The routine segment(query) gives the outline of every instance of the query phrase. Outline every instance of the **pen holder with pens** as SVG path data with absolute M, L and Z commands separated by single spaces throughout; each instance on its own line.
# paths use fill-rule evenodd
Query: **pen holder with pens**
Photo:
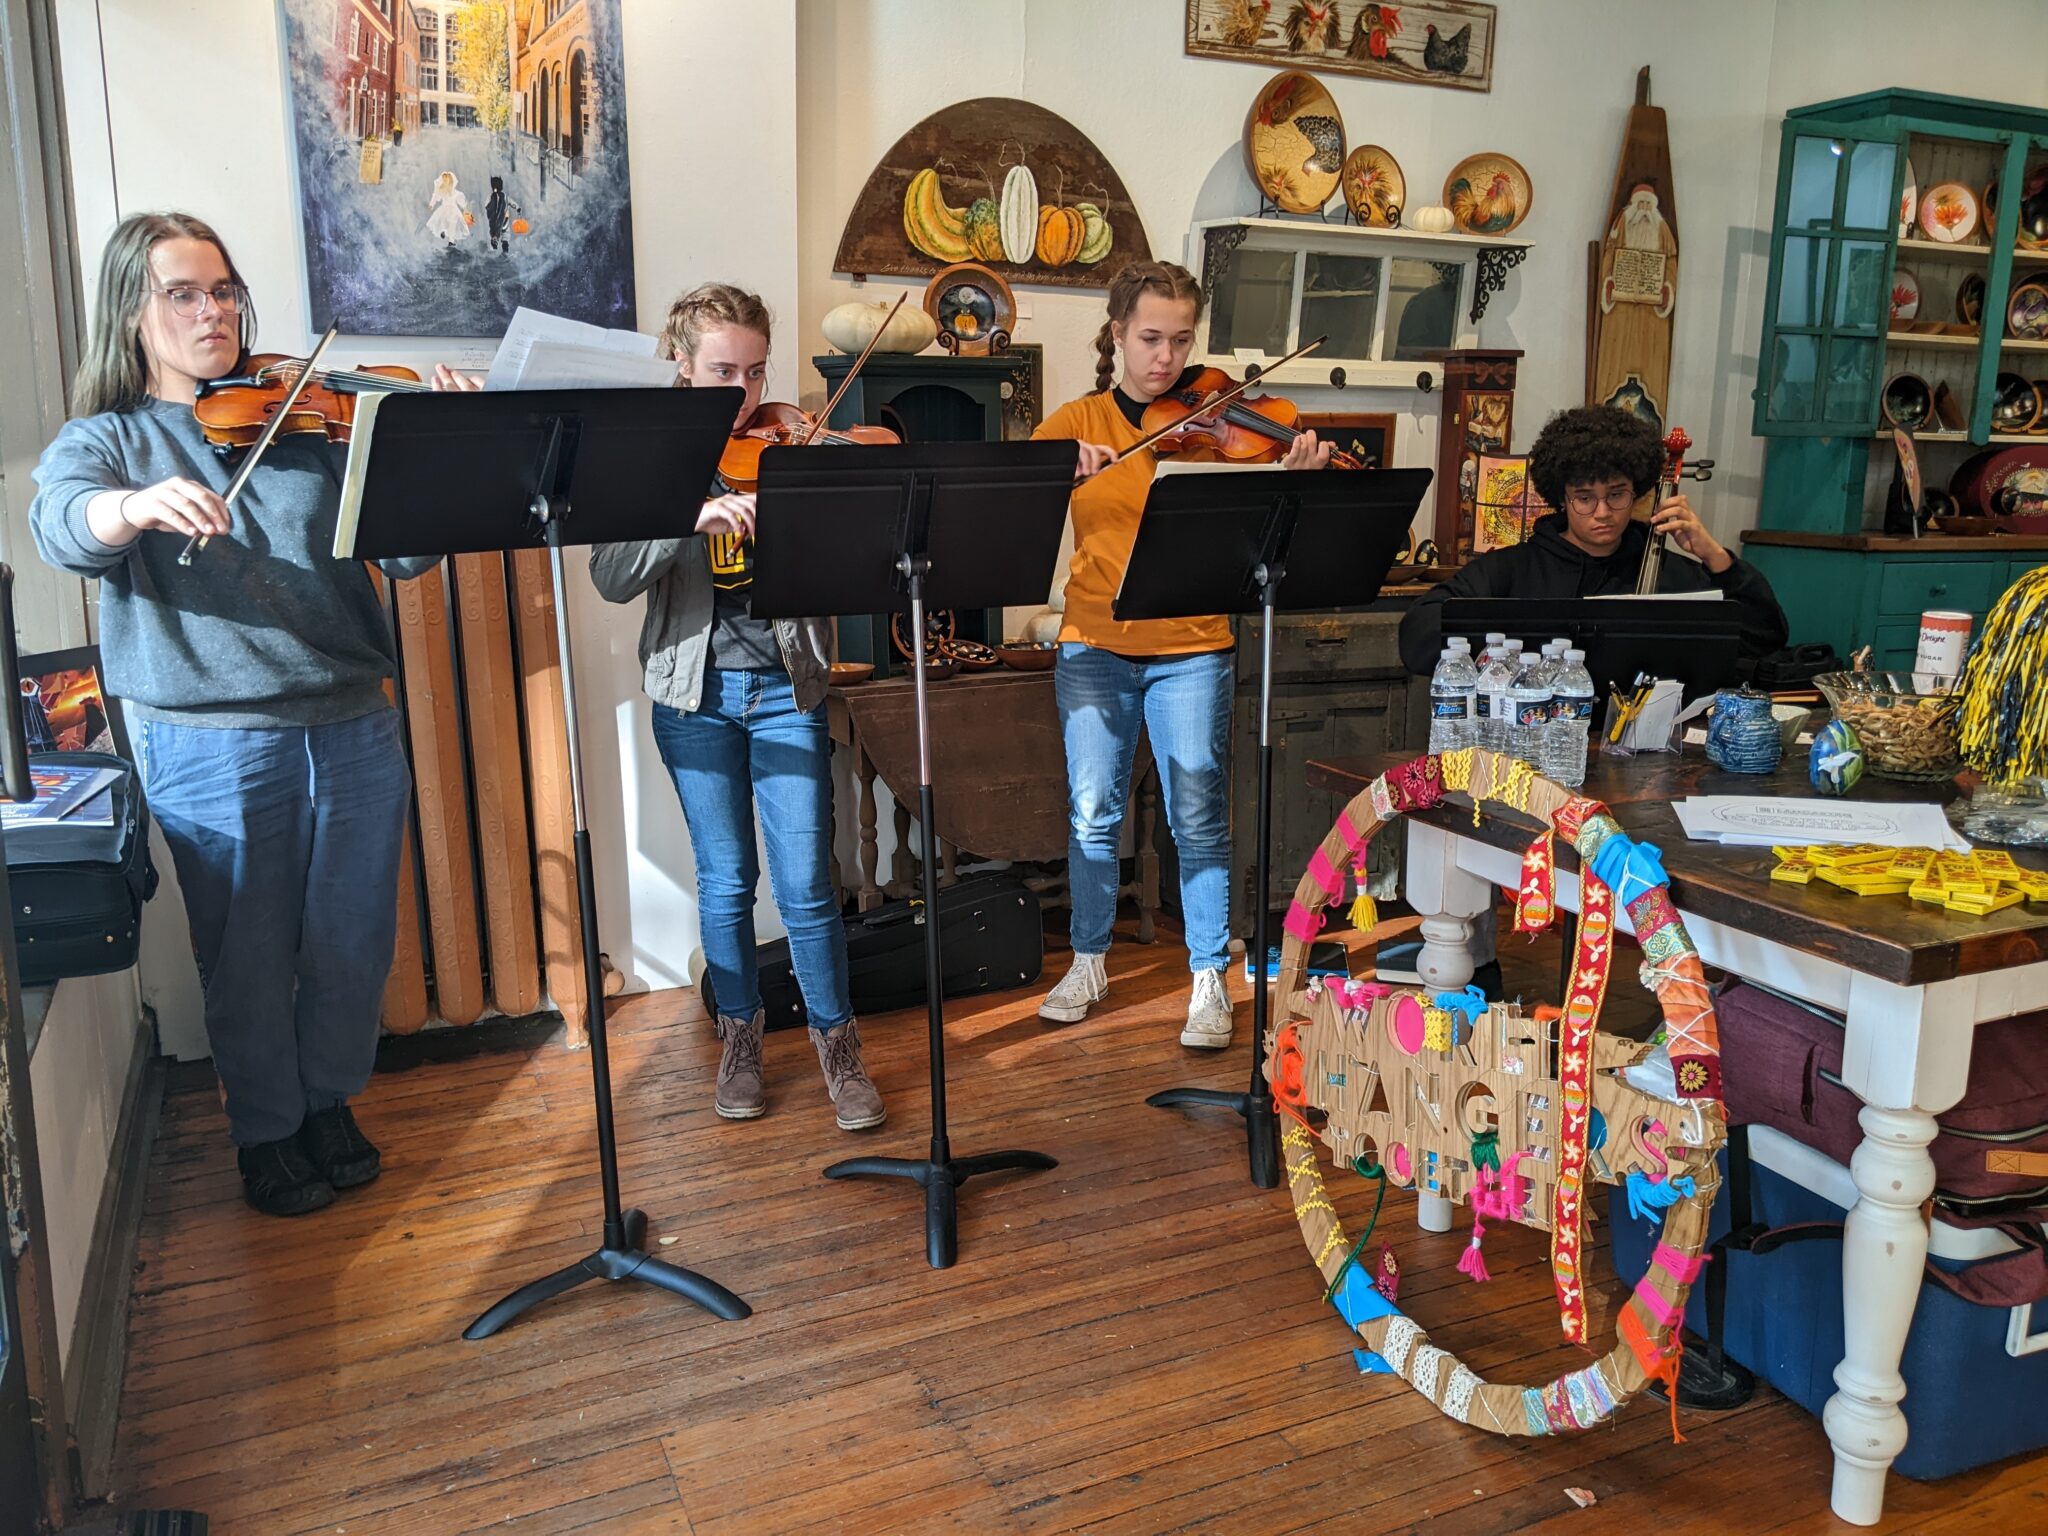
M 1675 681 L 1640 682 L 1632 691 L 1616 687 L 1610 694 L 1600 742 L 1603 753 L 1625 758 L 1642 753 L 1672 753 L 1680 750 L 1681 734 L 1677 718 L 1681 686 Z

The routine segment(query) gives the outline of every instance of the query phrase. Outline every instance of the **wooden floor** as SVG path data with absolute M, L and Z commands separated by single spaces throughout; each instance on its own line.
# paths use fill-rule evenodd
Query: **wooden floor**
M 1563 1440 L 1505 1442 L 1453 1424 L 1398 1380 L 1360 1376 L 1280 1192 L 1249 1186 L 1237 1121 L 1191 1121 L 1142 1106 L 1146 1092 L 1183 1081 L 1242 1086 L 1248 1025 L 1227 1055 L 1200 1058 L 1177 1045 L 1186 955 L 1171 939 L 1113 953 L 1114 1002 L 1076 1028 L 1041 1027 L 1033 991 L 949 1008 L 955 1152 L 1031 1146 L 1059 1157 L 1057 1173 L 976 1181 L 963 1196 L 961 1264 L 937 1273 L 923 1263 L 920 1194 L 909 1184 L 826 1185 L 819 1169 L 855 1149 L 921 1155 L 927 1137 L 922 1016 L 869 1021 L 868 1060 L 894 1114 L 881 1133 L 852 1138 L 833 1127 L 808 1041 L 788 1031 L 769 1037 L 771 1114 L 736 1126 L 710 1110 L 716 1048 L 688 993 L 635 999 L 616 1009 L 612 1034 L 626 1199 L 649 1212 L 662 1256 L 700 1268 L 746 1296 L 754 1317 L 727 1324 L 642 1286 L 587 1285 L 478 1345 L 460 1330 L 499 1293 L 588 1252 L 599 1235 L 587 1056 L 552 1045 L 379 1075 L 359 1110 L 388 1171 L 320 1216 L 280 1223 L 244 1209 L 210 1075 L 188 1071 L 173 1084 L 151 1180 L 117 1457 L 121 1507 L 202 1510 L 216 1533 L 542 1531 L 1347 1531 L 1678 1533 L 1851 1531 L 1826 1513 L 1830 1457 L 1819 1423 L 1767 1388 L 1735 1414 L 1686 1417 L 1687 1444 L 1672 1446 L 1664 1406 L 1646 1399 L 1610 1430 Z M 1417 1232 L 1410 1198 L 1395 1194 L 1381 1219 L 1407 1269 L 1401 1304 L 1484 1374 L 1535 1382 L 1566 1368 L 1537 1234 L 1496 1227 L 1486 1241 L 1494 1283 L 1476 1287 L 1453 1269 L 1466 1237 Z M 2048 1530 L 2048 1457 L 1926 1485 L 1892 1479 L 1887 1531 Z M 1353 1231 L 1370 1199 L 1332 1178 Z M 1592 1489 L 1599 1504 L 1577 1510 L 1565 1487 Z

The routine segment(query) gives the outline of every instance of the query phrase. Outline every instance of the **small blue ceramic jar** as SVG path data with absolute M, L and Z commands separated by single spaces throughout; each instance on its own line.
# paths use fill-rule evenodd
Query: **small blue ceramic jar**
M 1719 691 L 1707 732 L 1706 751 L 1710 760 L 1727 772 L 1768 775 L 1777 768 L 1782 752 L 1782 741 L 1768 695 L 1748 689 Z

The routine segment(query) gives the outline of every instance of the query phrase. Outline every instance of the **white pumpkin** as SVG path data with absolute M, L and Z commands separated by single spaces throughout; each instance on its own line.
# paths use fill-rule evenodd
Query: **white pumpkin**
M 827 342 L 842 353 L 859 354 L 887 320 L 892 303 L 855 301 L 837 306 L 824 317 L 821 328 Z M 897 314 L 876 346 L 877 352 L 918 353 L 931 344 L 937 336 L 937 323 L 921 308 L 907 304 Z
M 1454 216 L 1448 208 L 1438 205 L 1430 205 L 1415 209 L 1407 215 L 1406 222 L 1411 229 L 1426 233 L 1449 233 L 1455 226 Z
M 1014 265 L 1032 262 L 1036 246 L 1039 212 L 1038 190 L 1033 174 L 1023 164 L 1010 168 L 1003 184 L 999 218 L 999 231 L 1005 258 Z

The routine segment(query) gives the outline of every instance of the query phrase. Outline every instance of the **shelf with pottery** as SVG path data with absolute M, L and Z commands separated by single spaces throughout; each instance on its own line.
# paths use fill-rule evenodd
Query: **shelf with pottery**
M 1440 352 L 1477 343 L 1477 325 L 1491 299 L 1534 244 L 1514 237 L 1340 223 L 1305 217 L 1250 216 L 1197 222 L 1186 237 L 1186 261 L 1199 274 L 1211 301 L 1193 362 L 1233 370 L 1271 363 L 1319 333 L 1331 339 L 1311 356 L 1270 371 L 1276 386 L 1434 390 L 1441 384 Z M 1311 286 L 1347 258 L 1361 262 L 1354 276 L 1373 296 L 1372 323 L 1343 334 L 1358 294 Z M 1320 257 L 1315 278 L 1309 272 L 1309 257 Z M 1236 344 L 1255 335 L 1257 345 Z

